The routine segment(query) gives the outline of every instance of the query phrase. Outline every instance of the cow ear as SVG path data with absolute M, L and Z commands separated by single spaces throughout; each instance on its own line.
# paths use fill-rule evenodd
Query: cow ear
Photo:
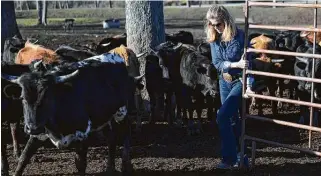
M 21 95 L 22 88 L 17 84 L 10 84 L 6 86 L 5 86 L 3 90 L 5 96 L 10 99 L 14 99 L 15 100 L 20 99 Z

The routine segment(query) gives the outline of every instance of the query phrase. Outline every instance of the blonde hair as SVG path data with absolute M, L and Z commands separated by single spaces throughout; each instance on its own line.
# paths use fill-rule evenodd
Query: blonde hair
M 223 30 L 222 37 L 222 41 L 230 41 L 236 34 L 236 27 L 234 19 L 230 14 L 227 9 L 224 6 L 212 5 L 207 12 L 206 16 L 205 33 L 206 33 L 208 42 L 212 42 L 216 40 L 217 40 L 217 34 L 218 34 L 214 27 L 211 25 L 209 20 L 214 19 L 218 20 L 224 23 L 225 25 L 224 32 Z

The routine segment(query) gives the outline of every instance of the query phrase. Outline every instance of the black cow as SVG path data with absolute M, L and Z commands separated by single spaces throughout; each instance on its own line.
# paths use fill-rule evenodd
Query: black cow
M 210 44 L 207 42 L 202 42 L 202 43 L 198 45 L 197 50 L 199 52 L 203 55 L 207 57 L 211 60 L 212 57 L 211 54 Z
M 280 51 L 295 52 L 300 45 L 304 44 L 303 40 L 300 36 L 300 32 L 298 31 L 284 31 L 280 32 L 274 33 L 276 35 L 275 40 L 275 42 L 276 50 Z M 298 99 L 294 96 L 294 91 L 297 92 L 297 84 L 298 82 L 294 80 L 285 80 L 279 79 L 279 94 L 281 98 L 282 96 L 283 90 L 286 88 L 290 89 L 289 90 L 290 98 L 294 99 Z M 278 57 L 284 59 L 283 63 L 282 64 L 282 68 L 280 73 L 283 74 L 294 75 L 294 65 L 296 58 L 293 56 L 280 56 Z
M 118 35 L 113 37 L 105 38 L 99 42 L 99 43 L 94 50 L 97 54 L 101 54 L 106 53 L 113 49 L 122 45 L 127 46 L 127 35 L 128 34 L 124 33 L 120 35 Z
M 123 157 L 122 167 L 126 171 L 130 165 L 129 152 L 129 136 L 130 128 L 127 116 L 127 105 L 129 94 L 134 93 L 134 82 L 128 75 L 123 59 L 114 54 L 103 54 L 79 62 L 67 64 L 45 72 L 39 72 L 25 73 L 19 77 L 6 75 L 2 72 L 2 77 L 22 87 L 21 96 L 23 100 L 25 127 L 25 131 L 30 137 L 21 156 L 16 170 L 14 175 L 21 175 L 26 165 L 37 148 L 37 141 L 49 138 L 54 145 L 58 148 L 63 148 L 67 147 L 71 144 L 81 142 L 76 147 L 77 158 L 76 159 L 76 166 L 80 174 L 84 174 L 86 167 L 86 157 L 88 146 L 88 137 L 101 130 L 107 135 L 109 139 L 108 143 L 109 147 L 108 169 L 115 169 L 115 154 L 116 140 L 121 136 L 124 142 Z
M 23 110 L 21 100 L 19 96 L 16 96 L 21 92 L 21 88 L 17 85 L 10 82 L 4 79 L 1 79 L 1 115 L 2 113 L 1 123 L 6 122 L 10 123 L 11 134 L 13 142 L 14 154 L 17 159 L 20 155 L 19 145 L 18 140 L 19 132 L 18 128 L 23 115 Z M 2 61 L 1 64 L 1 71 L 12 75 L 19 76 L 22 74 L 30 71 L 28 65 L 12 65 Z M 6 154 L 6 143 L 7 143 L 5 135 L 2 133 L 1 138 L 2 142 L 1 151 L 1 164 L 2 172 L 8 175 L 8 164 Z M 3 133 L 3 129 L 2 127 L 2 131 Z
M 27 41 L 17 36 L 14 36 L 14 37 L 6 39 L 4 42 L 4 47 L 1 60 L 4 61 L 9 64 L 14 64 L 16 56 L 20 49 L 24 48 L 26 42 Z
M 66 45 L 60 45 L 55 51 L 60 57 L 60 59 L 65 60 L 71 61 L 74 62 L 83 60 L 93 56 L 97 55 L 97 54 L 90 51 L 76 49 Z
M 163 87 L 159 86 L 158 89 L 163 88 L 166 93 L 166 97 L 165 116 L 167 116 L 166 111 L 171 115 L 171 96 L 174 92 L 176 98 L 177 108 L 177 112 L 176 116 L 179 120 L 181 111 L 183 108 L 183 116 L 187 118 L 186 110 L 188 110 L 190 119 L 192 115 L 195 108 L 199 117 L 202 109 L 202 105 L 204 102 L 204 96 L 210 96 L 216 97 L 218 91 L 217 86 L 217 77 L 212 75 L 213 68 L 209 59 L 196 51 L 195 47 L 189 45 L 181 44 L 176 45 L 170 42 L 166 42 L 155 48 L 154 61 L 149 67 L 155 66 L 153 64 L 159 64 L 154 71 L 158 79 L 162 78 L 162 80 L 157 80 L 154 77 L 153 81 L 159 85 L 163 84 Z M 192 134 L 194 126 L 192 123 L 192 118 L 189 121 L 189 127 L 188 132 Z M 209 119 L 213 117 L 213 106 L 209 105 L 212 110 L 208 110 Z M 200 132 L 200 124 L 199 122 L 196 131 Z M 196 100 L 195 107 L 192 101 L 193 96 Z M 210 105 L 213 99 L 210 98 L 207 102 Z M 146 78 L 149 71 L 146 67 Z M 152 95 L 154 95 L 155 91 L 151 89 Z M 148 79 L 146 84 L 149 84 Z
M 295 76 L 299 76 L 312 78 L 312 72 L 313 74 L 312 67 L 313 58 L 302 57 L 296 57 L 295 67 L 294 65 Z M 298 96 L 301 101 L 305 101 L 310 102 L 311 89 L 312 83 L 310 82 L 302 81 L 298 81 Z M 302 45 L 297 48 L 297 52 L 302 53 L 312 54 L 313 52 L 313 46 L 311 43 L 307 42 L 306 43 Z M 308 108 L 304 106 L 300 106 L 300 111 L 301 117 L 299 122 L 303 124 L 309 124 L 308 115 Z M 315 99 L 314 103 L 321 103 L 320 93 L 321 91 L 321 84 L 315 83 L 315 88 L 313 94 Z M 319 59 L 315 59 L 315 78 L 321 79 L 321 60 Z M 313 124 L 314 126 L 318 126 L 318 118 L 319 118 L 317 113 L 315 113 L 314 116 L 313 120 Z M 317 45 L 316 44 L 315 54 L 321 54 L 321 47 Z M 317 112 L 316 109 L 315 112 Z
M 171 34 L 167 34 L 165 35 L 166 39 L 166 41 L 169 41 L 175 44 L 181 43 L 185 44 L 189 44 L 193 45 L 194 41 L 192 33 L 187 31 L 179 31 L 179 32 Z

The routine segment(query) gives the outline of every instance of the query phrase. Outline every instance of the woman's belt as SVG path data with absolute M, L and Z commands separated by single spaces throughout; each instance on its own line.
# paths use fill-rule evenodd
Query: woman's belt
M 223 73 L 222 76 L 223 74 L 223 79 L 228 82 L 231 82 L 242 77 L 242 72 L 234 75 L 232 75 L 228 73 Z

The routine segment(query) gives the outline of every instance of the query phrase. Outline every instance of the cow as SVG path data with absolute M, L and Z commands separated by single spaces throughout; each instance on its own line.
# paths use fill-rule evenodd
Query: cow
M 314 32 L 307 31 L 303 31 L 301 32 L 300 33 L 300 37 L 304 38 L 306 40 L 311 43 L 314 43 Z M 321 46 L 321 32 L 317 32 L 316 35 L 316 44 L 320 46 Z
M 312 66 L 313 59 L 312 58 L 302 57 L 296 57 L 295 67 L 294 65 L 295 76 L 307 77 L 311 78 L 313 73 Z M 311 89 L 312 83 L 310 82 L 302 81 L 298 81 L 298 96 L 301 101 L 305 101 L 310 102 L 311 93 Z M 313 52 L 313 44 L 307 41 L 306 43 L 298 47 L 297 50 L 298 53 L 303 53 L 312 54 Z M 300 106 L 300 114 L 301 114 L 300 118 L 299 123 L 304 124 L 308 124 L 309 121 L 307 117 L 308 112 L 308 108 L 304 106 Z M 321 103 L 320 93 L 321 91 L 321 84 L 317 83 L 315 83 L 315 88 L 313 94 L 315 103 Z M 319 59 L 315 59 L 315 68 L 314 75 L 315 73 L 315 78 L 321 79 L 321 60 Z M 318 126 L 318 114 L 316 109 L 314 115 L 313 122 L 312 121 L 313 126 Z M 315 54 L 321 54 L 321 47 L 318 45 L 316 45 L 315 52 Z
M 193 117 L 193 112 L 195 108 L 199 118 L 200 117 L 203 103 L 204 103 L 204 97 L 207 97 L 207 103 L 209 107 L 208 114 L 209 118 L 212 118 L 214 113 L 213 110 L 214 106 L 212 104 L 213 100 L 217 98 L 218 91 L 217 84 L 217 76 L 213 69 L 210 59 L 197 52 L 195 47 L 190 45 L 180 43 L 176 45 L 170 42 L 166 42 L 154 48 L 154 57 L 152 56 L 146 61 L 149 62 L 150 58 L 154 58 L 154 63 L 148 66 L 153 67 L 155 63 L 159 65 L 154 70 L 154 74 L 157 75 L 158 81 L 155 77 L 151 78 L 159 87 L 163 88 L 168 96 L 166 97 L 165 116 L 167 116 L 167 112 L 171 112 L 170 107 L 171 100 L 170 98 L 172 94 L 175 94 L 177 106 L 177 112 L 176 117 L 179 118 L 183 108 L 183 116 L 187 118 L 186 110 L 188 110 L 190 118 L 188 121 L 189 126 L 188 131 L 189 134 L 200 133 L 201 129 L 200 120 L 195 125 L 192 119 Z M 146 64 L 146 83 L 147 89 L 149 82 L 147 79 L 149 70 L 147 68 L 148 64 Z M 197 102 L 193 105 L 192 99 L 194 96 Z M 150 92 L 154 93 L 152 89 Z
M 207 57 L 211 60 L 212 57 L 211 54 L 210 44 L 207 42 L 204 42 L 200 43 L 197 47 L 197 51 L 201 53 L 203 55 Z
M 1 115 L 2 113 L 1 123 L 6 122 L 10 123 L 11 136 L 12 136 L 14 152 L 14 157 L 19 158 L 20 154 L 18 138 L 19 136 L 19 127 L 20 121 L 23 116 L 22 107 L 22 103 L 20 97 L 16 95 L 21 92 L 21 88 L 15 84 L 12 83 L 4 79 L 1 79 Z M 1 71 L 12 75 L 19 76 L 24 73 L 30 72 L 28 65 L 21 65 L 9 64 L 3 61 L 1 63 Z M 2 132 L 1 141 L 2 139 L 1 154 L 1 163 L 2 173 L 8 176 L 8 164 L 6 154 L 6 143 L 7 143 L 5 135 L 4 136 Z
M 60 58 L 58 59 L 74 62 L 83 60 L 93 56 L 97 55 L 96 53 L 89 51 L 83 50 L 79 50 L 66 45 L 61 45 L 54 51 Z
M 75 19 L 65 19 L 64 22 L 63 28 L 66 33 L 66 31 L 70 31 L 74 32 L 73 27 L 74 27 L 74 23 Z
M 304 43 L 299 31 L 282 31 L 278 32 L 275 32 L 275 46 L 276 50 L 281 51 L 292 52 L 296 52 L 297 48 Z M 286 88 L 290 89 L 289 90 L 290 98 L 293 99 L 297 99 L 296 95 L 294 95 L 293 91 L 297 92 L 297 81 L 293 80 L 285 80 L 283 81 L 279 80 L 279 96 L 282 97 L 283 90 Z M 285 59 L 284 60 L 282 66 L 281 72 L 279 73 L 290 75 L 294 75 L 294 65 L 296 58 L 293 56 L 280 56 L 279 58 Z
M 43 59 L 46 64 L 54 62 L 56 62 L 59 58 L 58 56 L 53 50 L 45 48 L 42 46 L 31 43 L 28 41 L 27 41 L 22 49 L 20 50 L 19 51 L 16 57 L 15 62 L 17 64 L 30 64 L 33 60 L 38 59 Z
M 166 41 L 169 41 L 175 44 L 176 44 L 180 43 L 193 45 L 194 43 L 194 41 L 192 33 L 188 31 L 179 31 L 176 33 L 168 34 L 166 33 L 165 35 Z
M 126 33 L 122 33 L 124 34 L 113 36 L 114 37 L 105 38 L 100 41 L 97 46 L 92 46 L 94 47 L 93 50 L 98 54 L 102 54 L 108 52 L 113 49 L 122 45 L 127 46 L 127 35 Z
M 282 67 L 282 63 L 278 62 L 273 62 L 273 57 L 276 57 L 274 56 L 269 54 L 261 53 L 252 53 L 248 56 L 250 57 L 252 70 L 262 71 L 266 72 L 279 73 Z M 277 89 L 277 79 L 271 77 L 255 75 L 254 77 L 254 81 L 252 85 L 252 91 L 262 94 L 263 91 L 267 89 L 269 90 L 270 95 L 276 95 L 275 93 Z M 275 43 L 273 37 L 267 36 L 264 34 L 258 35 L 254 34 L 251 36 L 257 36 L 253 38 L 252 39 L 250 35 L 250 47 L 252 47 L 256 49 L 263 49 L 267 50 L 268 49 L 272 50 L 275 49 Z M 277 105 L 275 101 L 272 101 L 272 113 L 275 115 L 277 112 Z M 258 107 L 258 114 L 261 115 L 263 114 L 262 107 L 261 108 L 261 103 L 260 101 L 257 103 Z M 256 106 L 256 103 L 251 104 Z
M 122 45 L 108 52 L 118 54 L 122 59 L 123 57 L 129 76 L 132 78 L 141 81 L 144 75 L 140 75 L 139 68 L 140 68 L 140 64 L 138 60 L 138 58 L 144 55 L 145 53 L 136 56 L 136 54 L 130 48 L 126 47 Z M 137 84 L 136 86 L 135 97 L 134 97 L 130 99 L 136 101 L 134 102 L 130 102 L 129 105 L 129 113 L 132 114 L 136 111 L 137 111 L 136 116 L 136 129 L 138 132 L 141 128 L 141 117 L 139 113 L 138 113 L 140 109 L 140 105 L 142 101 L 141 94 L 141 90 L 145 87 L 141 84 Z
M 101 55 L 96 56 L 77 62 L 64 65 L 58 66 L 51 70 L 37 72 L 25 73 L 20 76 L 9 75 L 2 72 L 2 77 L 7 80 L 20 86 L 22 90 L 19 96 L 21 96 L 23 101 L 25 126 L 24 130 L 30 137 L 22 154 L 14 175 L 22 175 L 23 171 L 33 154 L 37 149 L 37 143 L 41 140 L 49 139 L 57 148 L 65 148 L 76 144 L 76 151 L 77 155 L 76 162 L 76 166 L 80 174 L 84 175 L 86 167 L 86 157 L 88 146 L 88 138 L 100 130 L 109 137 L 108 146 L 109 151 L 108 160 L 108 170 L 115 170 L 115 153 L 116 141 L 121 136 L 123 140 L 122 170 L 127 172 L 130 168 L 129 143 L 130 126 L 127 115 L 127 104 L 129 100 L 129 95 L 134 92 L 134 81 L 130 79 L 126 67 L 122 58 L 115 54 L 106 53 Z
M 4 48 L 2 52 L 1 60 L 4 61 L 9 64 L 14 64 L 16 56 L 20 49 L 24 48 L 26 42 L 27 41 L 16 35 L 14 37 L 6 39 L 4 42 Z

